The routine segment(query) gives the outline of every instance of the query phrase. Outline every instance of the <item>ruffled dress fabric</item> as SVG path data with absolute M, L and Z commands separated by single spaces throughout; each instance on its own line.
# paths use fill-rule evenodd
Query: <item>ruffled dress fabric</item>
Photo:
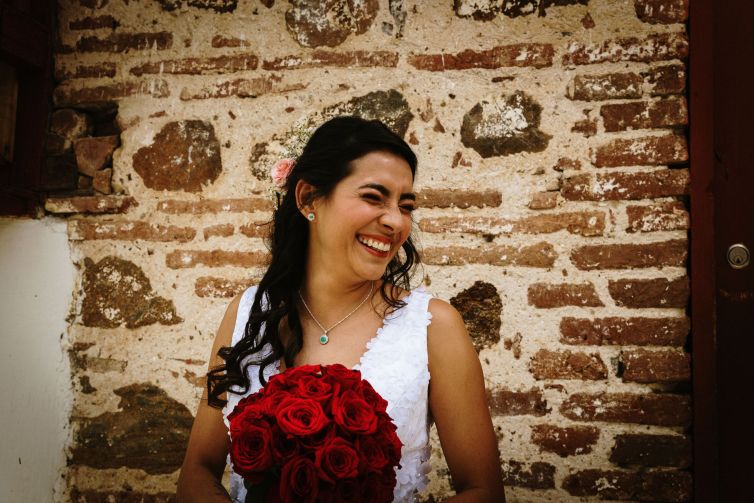
M 382 326 L 368 343 L 359 363 L 352 368 L 360 371 L 362 375 L 388 403 L 387 412 L 397 425 L 397 434 L 403 445 L 401 453 L 400 469 L 396 471 L 397 483 L 394 492 L 394 503 L 405 503 L 418 501 L 418 495 L 427 485 L 430 468 L 429 430 L 430 418 L 428 403 L 428 389 L 430 377 L 428 366 L 427 339 L 427 327 L 431 321 L 428 305 L 431 295 L 420 288 L 411 292 L 404 300 L 406 305 L 386 317 Z M 233 346 L 242 338 L 257 287 L 251 287 L 244 292 L 240 302 L 232 340 Z M 248 367 L 250 387 L 246 394 L 228 393 L 228 402 L 222 411 L 225 424 L 229 426 L 227 417 L 242 398 L 261 389 L 258 373 L 259 367 L 253 364 Z M 242 477 L 231 471 L 230 484 L 230 495 L 234 502 L 243 502 L 246 495 Z M 266 379 L 279 372 L 279 363 L 266 366 L 263 373 Z

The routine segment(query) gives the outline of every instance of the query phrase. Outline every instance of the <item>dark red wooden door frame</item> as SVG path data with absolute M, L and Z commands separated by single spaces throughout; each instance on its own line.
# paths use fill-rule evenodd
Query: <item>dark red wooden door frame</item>
M 754 2 L 750 0 L 691 0 L 690 5 L 690 66 L 691 230 L 690 257 L 694 424 L 693 429 L 695 502 L 751 502 L 754 447 L 754 423 L 749 412 L 752 407 L 754 374 L 754 265 L 740 270 L 731 269 L 726 260 L 727 247 L 741 242 L 754 252 L 754 99 Z
M 694 492 L 696 502 L 716 502 L 718 453 L 717 444 L 716 375 L 714 308 L 714 197 L 713 193 L 714 163 L 714 90 L 712 74 L 714 67 L 714 0 L 693 0 L 690 5 L 689 27 L 690 37 L 690 54 L 689 69 L 691 186 L 690 191 L 691 230 L 690 237 L 691 313 L 693 394 Z

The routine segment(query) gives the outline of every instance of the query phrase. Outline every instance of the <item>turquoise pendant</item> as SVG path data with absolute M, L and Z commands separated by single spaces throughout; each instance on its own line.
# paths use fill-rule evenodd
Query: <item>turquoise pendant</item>
M 321 335 L 319 339 L 320 344 L 323 345 L 327 344 L 329 342 L 329 338 L 327 334 L 325 333 Z

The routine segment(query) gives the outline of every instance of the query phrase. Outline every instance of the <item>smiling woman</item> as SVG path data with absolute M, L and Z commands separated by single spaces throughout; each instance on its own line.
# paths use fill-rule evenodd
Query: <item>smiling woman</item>
M 242 478 L 233 472 L 229 495 L 220 483 L 229 450 L 228 419 L 241 398 L 262 391 L 272 376 L 297 366 L 341 364 L 358 372 L 387 403 L 387 411 L 402 444 L 400 463 L 391 486 L 392 501 L 415 501 L 427 481 L 430 425 L 434 420 L 457 493 L 451 501 L 505 501 L 496 439 L 487 406 L 481 365 L 457 310 L 420 289 L 411 291 L 409 279 L 420 258 L 411 238 L 412 218 L 417 199 L 412 190 L 418 161 L 408 145 L 380 122 L 342 116 L 329 121 L 316 130 L 282 184 L 285 193 L 274 215 L 270 238 L 271 264 L 259 284 L 233 299 L 219 328 L 212 351 L 207 392 L 199 407 L 179 481 L 179 501 L 246 501 L 247 491 Z M 375 501 L 365 485 L 353 493 L 355 480 L 328 481 L 335 489 L 350 487 L 349 501 Z

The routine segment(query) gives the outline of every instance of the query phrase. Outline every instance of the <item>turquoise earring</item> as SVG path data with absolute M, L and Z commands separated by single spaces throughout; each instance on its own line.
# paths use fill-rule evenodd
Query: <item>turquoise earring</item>
M 313 222 L 315 219 L 315 214 L 313 212 L 309 212 L 307 216 L 308 220 Z

